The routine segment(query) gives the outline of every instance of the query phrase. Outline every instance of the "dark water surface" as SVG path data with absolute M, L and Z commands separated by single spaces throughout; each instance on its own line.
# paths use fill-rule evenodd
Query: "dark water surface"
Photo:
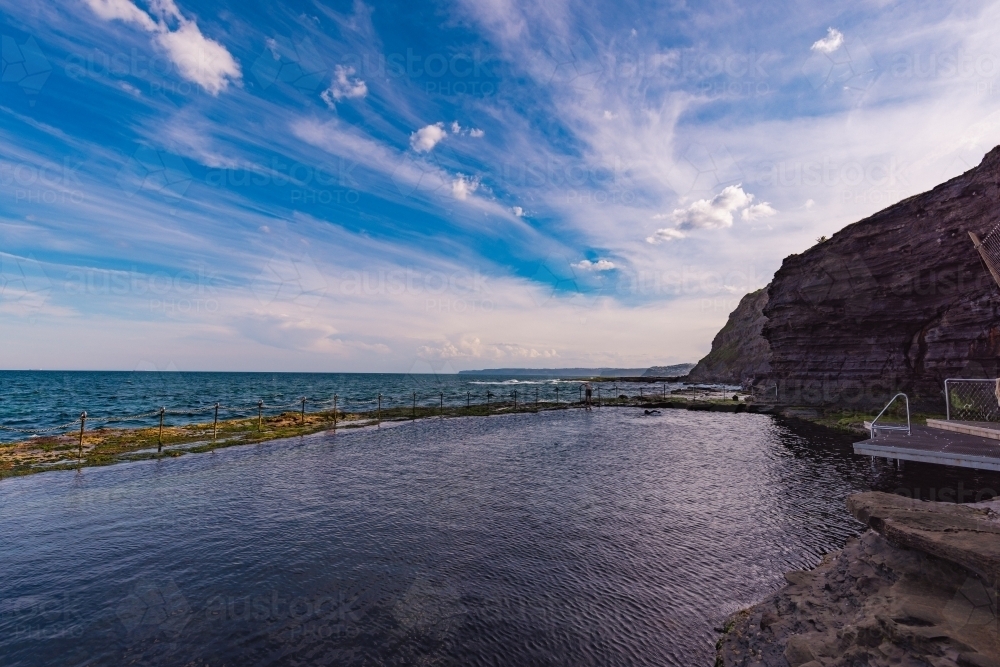
M 946 487 L 983 491 L 998 478 L 909 463 L 904 472 L 850 453 L 849 438 L 797 430 L 768 416 L 667 410 L 660 417 L 645 417 L 636 409 L 606 408 L 480 418 L 432 420 L 242 447 L 173 459 L 36 475 L 0 481 L 0 661 L 3 665 L 110 664 L 200 665 L 712 665 L 717 627 L 728 614 L 780 588 L 784 571 L 812 566 L 860 529 L 843 508 L 845 496 L 853 490 Z

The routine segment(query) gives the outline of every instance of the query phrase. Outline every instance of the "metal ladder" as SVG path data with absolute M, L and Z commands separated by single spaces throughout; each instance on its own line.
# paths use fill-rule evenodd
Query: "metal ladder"
M 869 427 L 871 439 L 875 439 L 879 430 L 888 431 L 905 431 L 907 435 L 911 435 L 910 412 L 908 398 L 905 393 L 900 392 L 895 395 L 872 422 Z M 907 422 L 905 427 L 901 426 L 883 426 L 877 425 L 878 420 L 895 401 L 901 395 L 904 399 L 906 407 Z

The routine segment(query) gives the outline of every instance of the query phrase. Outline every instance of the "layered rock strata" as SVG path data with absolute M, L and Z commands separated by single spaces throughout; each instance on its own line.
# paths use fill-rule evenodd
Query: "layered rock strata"
M 767 289 L 761 289 L 744 296 L 736 308 L 730 315 L 726 324 L 714 338 L 710 352 L 690 371 L 687 379 L 692 382 L 739 384 L 765 377 L 770 370 L 770 347 L 761 334 L 765 321 L 763 310 L 768 301 Z
M 1000 146 L 988 153 L 977 167 L 925 193 L 914 196 L 847 227 L 803 253 L 787 257 L 768 288 L 762 333 L 770 348 L 770 382 L 778 382 L 781 402 L 799 405 L 820 404 L 869 409 L 881 407 L 893 392 L 905 391 L 918 408 L 939 412 L 944 410 L 942 383 L 947 377 L 997 377 L 1000 373 L 1000 293 L 971 241 L 969 231 L 985 238 L 1000 220 Z

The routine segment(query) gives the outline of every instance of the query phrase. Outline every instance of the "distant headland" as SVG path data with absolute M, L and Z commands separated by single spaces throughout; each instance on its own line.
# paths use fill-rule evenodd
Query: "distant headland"
M 614 368 L 610 367 L 594 368 L 503 368 L 459 371 L 458 375 L 485 375 L 494 376 L 498 375 L 509 376 L 572 378 L 587 377 L 663 377 L 684 376 L 694 367 L 695 363 L 683 363 L 666 366 L 658 366 L 639 368 Z

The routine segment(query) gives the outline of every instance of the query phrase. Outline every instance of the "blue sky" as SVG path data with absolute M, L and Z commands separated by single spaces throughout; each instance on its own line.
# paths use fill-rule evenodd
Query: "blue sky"
M 79 0 L 2 4 L 3 66 L 0 110 L 0 368 L 379 371 L 440 372 L 495 366 L 638 366 L 697 360 L 742 295 L 765 285 L 786 255 L 811 247 L 815 239 L 966 170 L 1000 141 L 998 5 L 972 2 L 714 3 L 456 1 L 428 3 L 296 2 L 281 3 Z

